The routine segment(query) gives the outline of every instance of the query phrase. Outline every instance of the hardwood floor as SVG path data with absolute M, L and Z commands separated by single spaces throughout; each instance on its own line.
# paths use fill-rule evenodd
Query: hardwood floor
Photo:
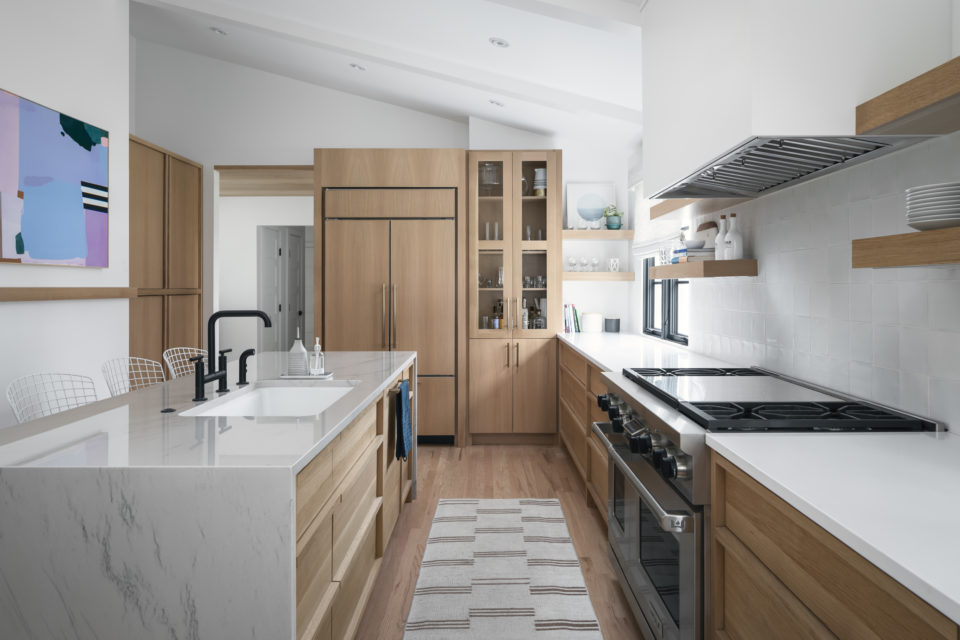
M 559 498 L 575 547 L 580 558 L 585 581 L 606 640 L 642 639 L 609 560 L 606 525 L 586 495 L 584 486 L 567 453 L 559 446 L 508 446 L 492 445 L 461 448 L 428 446 L 419 446 L 419 498 L 405 506 L 383 558 L 383 563 L 357 634 L 358 639 L 392 640 L 403 638 L 403 628 L 410 605 L 426 540 L 438 499 L 443 498 Z

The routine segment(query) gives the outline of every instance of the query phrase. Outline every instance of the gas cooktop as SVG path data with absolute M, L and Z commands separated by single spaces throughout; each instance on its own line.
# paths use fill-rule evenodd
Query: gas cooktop
M 639 378 L 654 376 L 699 376 L 708 377 L 731 376 L 767 376 L 764 372 L 749 368 L 631 368 L 623 370 L 624 375 L 635 382 L 639 382 Z
M 680 410 L 710 431 L 916 431 L 935 430 L 935 424 L 878 406 L 857 402 L 841 402 L 681 402 Z

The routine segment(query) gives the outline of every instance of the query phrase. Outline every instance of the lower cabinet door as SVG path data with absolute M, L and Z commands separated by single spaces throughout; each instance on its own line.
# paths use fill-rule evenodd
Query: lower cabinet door
M 419 376 L 418 381 L 418 436 L 454 436 L 456 431 L 456 377 L 429 377 Z
M 509 433 L 513 431 L 512 425 L 514 345 L 515 341 L 495 339 L 471 339 L 469 345 L 469 428 L 471 433 Z
M 556 338 L 547 339 L 522 339 L 514 341 L 514 360 L 515 372 L 513 390 L 513 433 L 555 433 L 557 429 L 557 351 Z

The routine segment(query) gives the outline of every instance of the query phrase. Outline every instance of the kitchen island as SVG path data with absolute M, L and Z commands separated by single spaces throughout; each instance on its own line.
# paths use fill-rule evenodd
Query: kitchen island
M 415 352 L 347 352 L 327 354 L 327 369 L 334 371 L 334 382 L 279 380 L 286 354 L 258 354 L 249 387 L 238 391 L 235 362 L 227 372 L 232 391 L 218 401 L 213 384 L 207 386 L 209 414 L 224 413 L 215 405 L 270 388 L 339 387 L 335 401 L 311 416 L 181 415 L 202 405 L 193 402 L 193 377 L 183 378 L 0 431 L 0 626 L 4 638 L 339 638 L 352 636 L 379 569 L 380 559 L 404 501 L 416 497 L 416 388 L 412 385 L 413 448 L 407 460 L 395 459 L 394 399 L 400 379 L 416 380 Z

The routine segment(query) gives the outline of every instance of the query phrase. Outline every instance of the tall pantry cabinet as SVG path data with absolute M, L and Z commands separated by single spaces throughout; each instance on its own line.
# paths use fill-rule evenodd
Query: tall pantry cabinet
M 202 347 L 202 199 L 202 165 L 131 135 L 130 144 L 130 284 L 132 291 L 130 302 L 130 355 L 162 361 L 162 351 L 173 346 Z
M 556 334 L 561 328 L 561 151 L 477 151 L 468 153 L 469 205 L 468 239 L 469 265 L 469 421 L 471 434 L 552 434 L 556 432 Z
M 317 326 L 321 326 L 325 350 L 412 351 L 418 352 L 418 434 L 422 440 L 453 443 L 458 428 L 458 368 L 462 366 L 458 335 L 458 274 L 464 274 L 458 263 L 463 260 L 458 228 L 458 206 L 462 206 L 464 174 L 463 150 L 405 150 L 319 149 L 316 156 L 322 224 L 319 228 L 323 250 L 322 313 Z

